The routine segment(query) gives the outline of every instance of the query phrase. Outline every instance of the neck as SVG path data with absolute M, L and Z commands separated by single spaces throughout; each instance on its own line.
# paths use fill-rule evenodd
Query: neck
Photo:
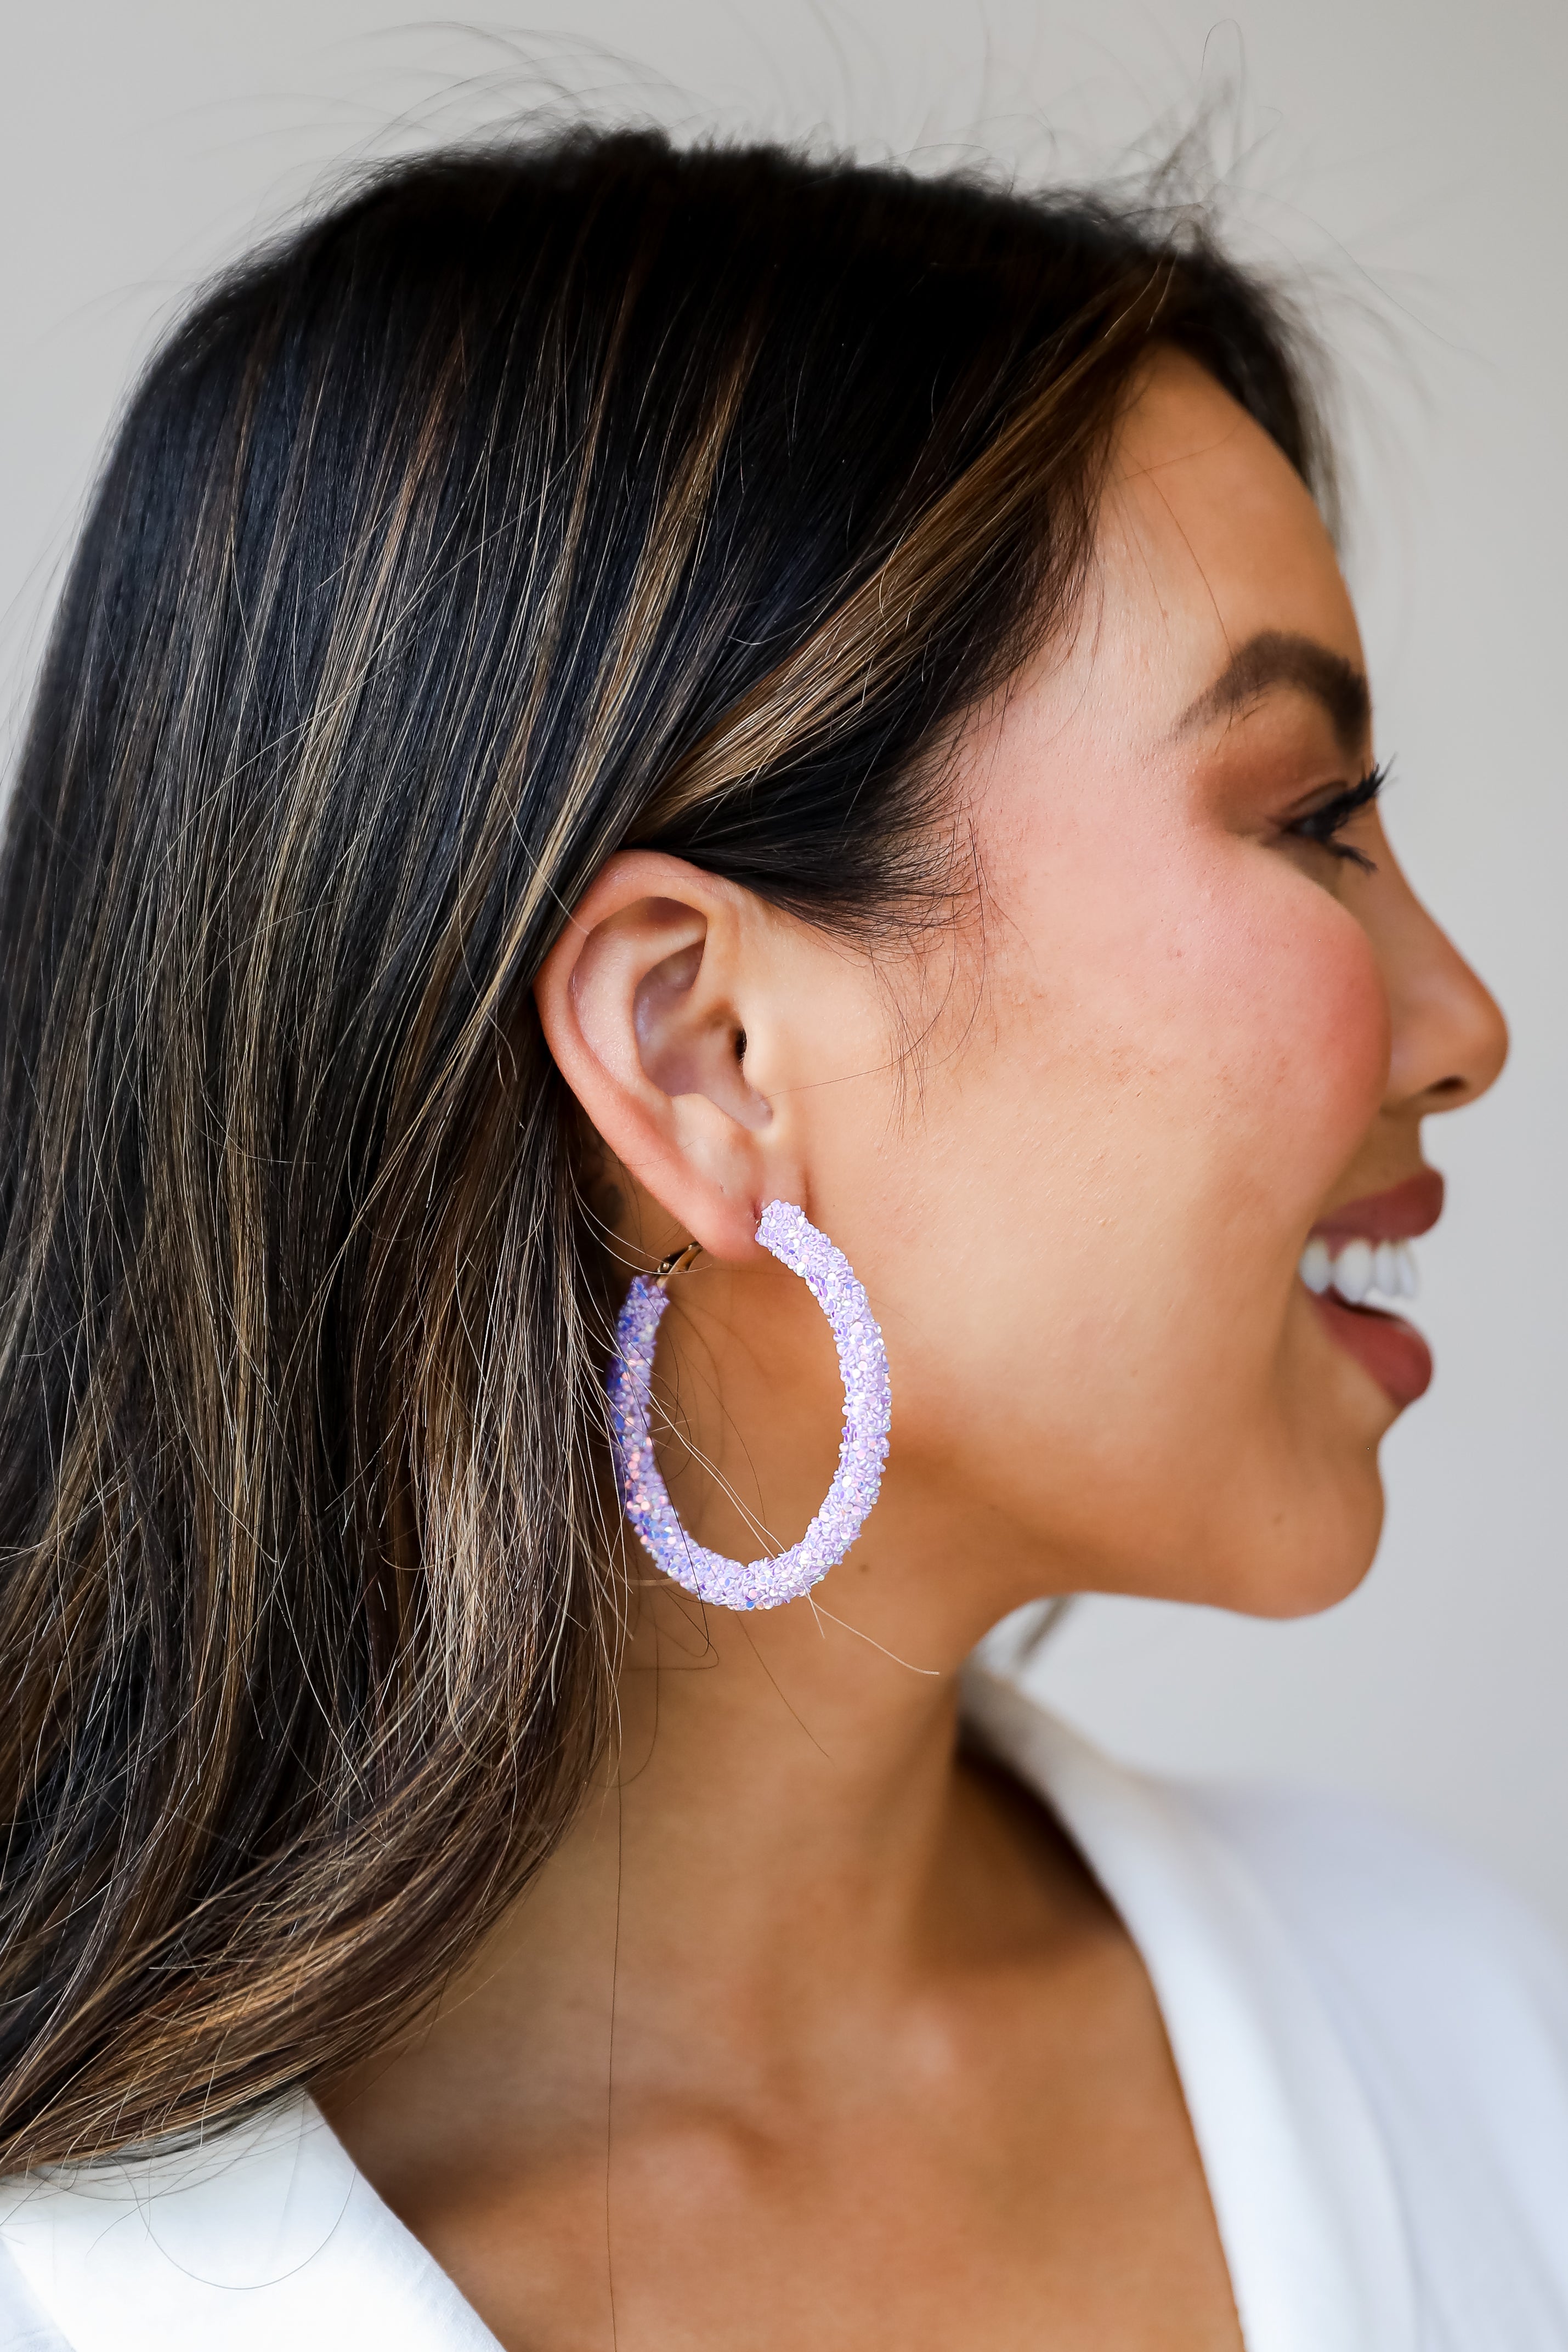
M 504 1947 L 536 2017 L 557 2006 L 560 1992 L 613 1968 L 618 2042 L 628 2063 L 660 2071 L 674 2053 L 689 2071 L 695 2017 L 716 2065 L 733 2066 L 738 2047 L 758 2039 L 776 2053 L 810 2040 L 825 1995 L 856 2008 L 912 1976 L 945 1931 L 945 1895 L 962 1794 L 957 1756 L 957 1658 L 899 1660 L 809 1604 L 739 1618 L 661 1588 L 647 1594 L 620 1679 L 620 1740 L 600 1787 L 507 1928 Z
M 776 2095 L 829 2097 L 850 2036 L 878 2033 L 956 1967 L 1050 1939 L 1081 1896 L 1067 1862 L 1025 1804 L 960 1758 L 957 1675 L 972 1633 L 925 1621 L 914 1655 L 902 1661 L 845 1625 L 851 1601 L 735 1617 L 659 1586 L 645 1591 L 620 1680 L 621 1738 L 569 1835 L 410 2044 L 326 2088 L 322 2101 L 360 2159 L 394 2197 L 411 2116 L 418 2116 L 418 2163 L 440 2158 L 460 2174 L 469 2146 L 514 2144 L 521 2161 L 580 2143 L 582 2162 L 601 2161 L 606 2085 L 612 2072 L 617 2130 L 669 2109 L 672 2097 L 771 2106 Z
M 660 1591 L 622 1678 L 623 1729 L 615 1796 L 623 1871 L 680 1937 L 683 1923 L 695 1923 L 702 1951 L 682 1957 L 703 1972 L 806 1993 L 794 1959 L 801 1920 L 813 1921 L 814 1966 L 860 1971 L 904 1966 L 926 1932 L 932 1891 L 952 1810 L 957 1727 L 957 1659 L 923 1644 L 898 1660 L 833 1614 L 804 1605 L 747 1618 L 719 1613 Z

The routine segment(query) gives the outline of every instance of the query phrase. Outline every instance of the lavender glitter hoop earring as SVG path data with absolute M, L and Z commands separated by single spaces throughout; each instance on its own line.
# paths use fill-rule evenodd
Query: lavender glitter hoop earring
M 669 1277 L 689 1266 L 699 1247 L 694 1243 L 664 1260 L 653 1275 L 634 1277 L 618 1319 L 616 1353 L 606 1377 L 616 1463 L 626 1516 L 659 1569 L 703 1601 L 737 1611 L 773 1608 L 798 1598 L 827 1574 L 850 1549 L 878 1496 L 891 1421 L 891 1396 L 885 1347 L 862 1287 L 843 1255 L 795 1205 L 776 1200 L 766 1206 L 756 1231 L 758 1242 L 806 1283 L 833 1330 L 844 1392 L 843 1433 L 838 1465 L 824 1501 L 803 1538 L 787 1551 L 744 1564 L 698 1545 L 685 1531 L 671 1502 L 657 1465 L 649 1423 L 650 1387 L 658 1325 L 667 1307 Z

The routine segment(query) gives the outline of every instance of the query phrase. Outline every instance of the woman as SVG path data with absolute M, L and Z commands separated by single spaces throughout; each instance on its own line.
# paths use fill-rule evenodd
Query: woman
M 12 812 L 5 861 L 4 1530 L 11 1775 L 4 2071 L 11 2345 L 590 2347 L 1534 2347 L 1568 2346 L 1568 1998 L 1556 1960 L 1500 1896 L 1401 1831 L 1334 1805 L 1165 1789 L 1094 1755 L 1026 1696 L 998 1621 L 1070 1591 L 1133 1591 L 1280 1616 L 1328 1606 L 1364 1573 L 1379 1534 L 1378 1439 L 1430 1374 L 1419 1335 L 1381 1308 L 1441 1203 L 1420 1123 L 1485 1091 L 1506 1049 L 1496 1007 L 1406 888 L 1382 833 L 1362 652 L 1322 513 L 1326 457 L 1298 362 L 1264 293 L 1209 248 L 1092 203 L 591 136 L 394 173 L 206 298 L 152 367 L 115 448 L 68 589 Z

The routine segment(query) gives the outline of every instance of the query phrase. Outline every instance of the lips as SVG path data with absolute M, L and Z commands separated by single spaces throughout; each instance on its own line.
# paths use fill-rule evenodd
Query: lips
M 1312 1234 L 1332 1242 L 1343 1238 L 1363 1237 L 1375 1243 L 1415 1238 L 1429 1231 L 1438 1221 L 1444 1205 L 1445 1181 L 1439 1171 L 1426 1169 L 1383 1192 L 1343 1204 L 1319 1220 L 1312 1229 Z
M 1341 1205 L 1315 1223 L 1301 1259 L 1301 1275 L 1315 1307 L 1333 1339 L 1364 1368 L 1401 1409 L 1423 1394 L 1434 1374 L 1431 1352 L 1422 1334 L 1400 1316 L 1364 1304 L 1368 1293 L 1375 1289 L 1391 1297 L 1414 1297 L 1416 1273 L 1407 1240 L 1431 1229 L 1442 1213 L 1445 1182 L 1439 1171 L 1427 1169 L 1384 1192 Z

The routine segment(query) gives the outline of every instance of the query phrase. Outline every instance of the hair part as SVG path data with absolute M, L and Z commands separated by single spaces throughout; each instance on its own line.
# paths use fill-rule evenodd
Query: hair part
M 365 2053 L 416 2016 L 559 1837 L 606 1742 L 620 1602 L 602 1392 L 610 1277 L 579 1194 L 570 1100 L 543 1044 L 529 989 L 561 922 L 607 854 L 637 844 L 685 857 L 816 923 L 897 932 L 940 890 L 941 749 L 958 719 L 1066 619 L 1090 550 L 1105 451 L 1143 359 L 1163 342 L 1198 358 L 1319 485 L 1325 453 L 1290 338 L 1268 296 L 1202 239 L 1082 194 L 1027 196 L 753 149 L 674 150 L 658 135 L 583 133 L 397 167 L 206 294 L 152 363 L 114 446 L 67 587 L 10 809 L 0 879 L 0 1765 L 7 1830 L 0 1931 L 0 2142 L 16 2169 L 214 2125 Z

